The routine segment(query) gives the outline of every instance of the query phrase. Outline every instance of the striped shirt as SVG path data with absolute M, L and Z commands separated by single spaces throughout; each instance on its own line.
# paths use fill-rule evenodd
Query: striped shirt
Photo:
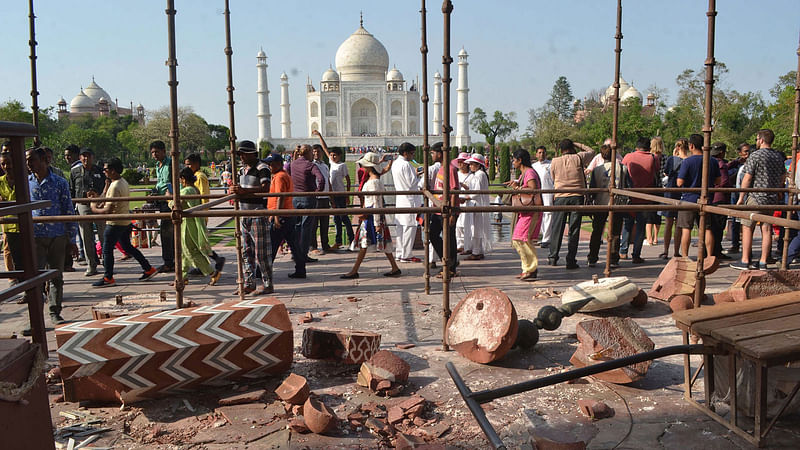
M 245 166 L 240 169 L 239 185 L 244 188 L 259 188 L 266 183 L 268 186 L 270 181 L 270 174 L 269 167 L 263 162 L 259 160 L 255 167 L 251 167 Z M 239 200 L 241 209 L 245 210 L 266 209 L 266 197 L 254 197 L 248 198 L 246 197 Z

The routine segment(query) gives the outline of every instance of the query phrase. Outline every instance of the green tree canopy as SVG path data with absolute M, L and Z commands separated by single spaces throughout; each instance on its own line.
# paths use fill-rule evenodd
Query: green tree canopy
M 488 144 L 493 145 L 498 139 L 501 141 L 518 129 L 518 124 L 515 120 L 517 113 L 511 112 L 505 114 L 500 111 L 495 111 L 491 121 L 488 120 L 485 112 L 480 108 L 475 108 L 470 120 L 470 125 L 473 130 L 485 137 Z

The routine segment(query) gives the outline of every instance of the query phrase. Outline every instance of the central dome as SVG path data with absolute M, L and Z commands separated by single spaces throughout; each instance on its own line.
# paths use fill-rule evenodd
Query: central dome
M 383 44 L 361 26 L 340 45 L 336 53 L 335 62 L 337 69 L 340 73 L 342 81 L 383 81 L 388 68 L 389 60 L 388 53 Z

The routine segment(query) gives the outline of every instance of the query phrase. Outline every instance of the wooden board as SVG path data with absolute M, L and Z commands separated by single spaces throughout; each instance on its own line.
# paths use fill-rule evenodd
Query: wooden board
M 709 330 L 712 337 L 718 339 L 719 341 L 735 345 L 747 340 L 766 336 L 780 334 L 800 330 L 800 314 L 797 314 L 784 317 L 777 317 L 772 319 L 759 321 L 755 323 L 748 323 Z M 701 333 L 698 326 L 694 329 L 701 335 L 709 333 Z
M 696 309 L 680 311 L 673 314 L 677 326 L 685 331 L 694 331 L 692 328 L 701 322 L 711 320 L 734 316 L 742 314 L 766 310 L 777 307 L 800 303 L 800 291 L 787 293 L 762 298 L 749 300 L 745 302 L 729 303 L 711 306 L 706 306 Z
M 724 317 L 717 319 L 706 320 L 693 325 L 692 331 L 704 335 L 713 334 L 713 331 L 722 328 L 740 325 L 756 323 L 760 321 L 788 316 L 796 314 L 800 314 L 800 303 L 795 304 L 786 305 L 754 312 Z
M 787 362 L 800 358 L 800 330 L 793 331 L 746 340 L 738 343 L 737 348 L 744 354 L 754 359 L 777 363 Z

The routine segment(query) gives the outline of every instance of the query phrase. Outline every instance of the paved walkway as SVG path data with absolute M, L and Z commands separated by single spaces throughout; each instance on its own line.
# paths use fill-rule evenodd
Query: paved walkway
M 565 319 L 559 330 L 542 332 L 540 342 L 530 351 L 514 350 L 499 364 L 481 365 L 470 362 L 453 352 L 441 352 L 441 283 L 432 283 L 430 296 L 425 294 L 422 264 L 400 264 L 404 275 L 396 280 L 380 276 L 389 266 L 382 254 L 368 255 L 357 280 L 341 280 L 338 276 L 350 270 L 355 254 L 337 251 L 319 257 L 320 261 L 309 266 L 307 280 L 291 280 L 286 277 L 294 268 L 288 255 L 278 255 L 275 264 L 275 296 L 288 306 L 293 322 L 308 311 L 317 318 L 313 325 L 366 329 L 382 333 L 382 347 L 396 350 L 412 365 L 411 388 L 437 404 L 435 411 L 453 427 L 442 439 L 449 444 L 466 448 L 486 448 L 485 439 L 457 393 L 443 365 L 452 360 L 473 390 L 491 388 L 551 374 L 571 367 L 568 361 L 577 344 L 575 324 L 590 317 L 617 315 L 632 317 L 645 329 L 658 348 L 681 343 L 681 336 L 672 319 L 667 305 L 652 300 L 643 310 L 627 306 L 594 315 L 577 314 Z M 509 446 L 525 448 L 534 434 L 561 441 L 585 440 L 591 448 L 703 448 L 710 449 L 748 448 L 748 444 L 690 406 L 682 397 L 682 356 L 655 360 L 644 380 L 624 386 L 606 384 L 589 379 L 584 383 L 558 385 L 494 401 L 487 408 L 489 418 Z M 491 286 L 504 290 L 514 303 L 520 318 L 532 319 L 543 305 L 560 303 L 557 298 L 535 299 L 536 290 L 550 288 L 560 291 L 603 270 L 584 267 L 588 243 L 582 240 L 579 251 L 580 270 L 566 271 L 563 266 L 539 268 L 539 281 L 527 284 L 513 278 L 519 271 L 519 260 L 507 241 L 497 244 L 494 252 L 483 261 L 463 261 L 451 286 L 451 306 L 475 288 Z M 116 264 L 118 286 L 107 288 L 92 288 L 80 265 L 77 272 L 65 274 L 64 318 L 71 321 L 91 319 L 90 307 L 100 301 L 145 293 L 170 292 L 171 275 L 160 275 L 149 282 L 137 282 L 141 269 L 131 260 Z M 346 373 L 327 365 L 307 360 L 298 353 L 303 329 L 309 325 L 296 325 L 295 342 L 297 349 L 293 371 L 310 376 L 311 389 L 319 393 L 341 394 L 365 401 L 362 389 L 356 385 L 353 370 Z M 199 303 L 215 303 L 234 299 L 236 248 L 218 244 L 215 250 L 229 260 L 218 286 L 206 286 L 206 279 L 193 279 L 185 291 L 186 299 Z M 630 276 L 641 288 L 648 289 L 666 262 L 656 258 L 661 246 L 643 248 L 646 264 L 635 266 L 625 260 L 616 274 Z M 19 331 L 26 325 L 25 306 L 7 302 L 0 306 L 0 335 Z M 603 400 L 616 410 L 615 418 L 592 422 L 580 414 L 575 402 L 583 397 Z M 366 432 L 353 436 L 334 438 L 300 437 L 306 441 L 291 440 L 292 445 L 376 445 L 372 437 Z M 782 420 L 773 434 L 774 447 L 794 447 L 800 440 L 800 429 L 795 421 Z M 720 291 L 731 284 L 739 273 L 725 266 L 708 278 L 708 292 Z M 143 250 L 152 264 L 161 264 L 160 247 Z M 56 362 L 52 329 L 48 332 L 51 364 Z M 415 343 L 416 347 L 401 351 L 394 348 L 396 343 Z M 144 412 L 158 410 L 160 403 L 150 401 Z M 538 249 L 539 261 L 547 261 L 546 250 Z M 347 295 L 364 299 L 358 303 L 347 302 Z M 58 404 L 53 412 L 60 408 L 74 408 L 78 405 Z

